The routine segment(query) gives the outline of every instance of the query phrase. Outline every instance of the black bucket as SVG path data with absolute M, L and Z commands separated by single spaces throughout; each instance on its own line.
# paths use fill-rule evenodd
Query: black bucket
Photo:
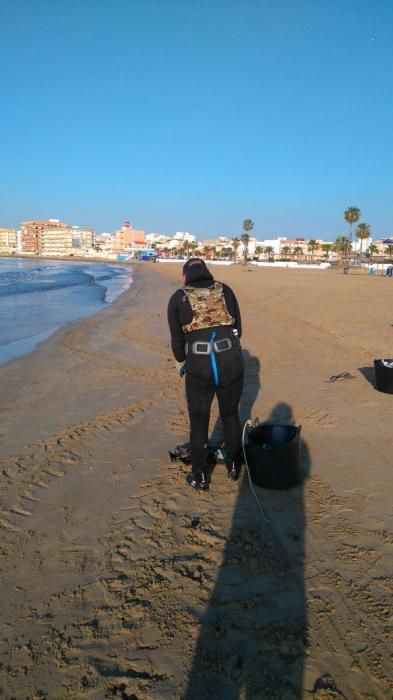
M 246 446 L 246 455 L 252 481 L 258 486 L 269 489 L 283 490 L 298 485 L 302 480 L 300 448 L 300 434 L 301 426 L 263 424 L 253 427 L 248 434 L 248 442 Z
M 387 359 L 383 360 L 379 359 L 374 359 L 375 383 L 376 389 L 382 392 L 386 393 L 393 394 L 393 367 L 384 366 L 383 362 L 393 363 L 393 359 Z

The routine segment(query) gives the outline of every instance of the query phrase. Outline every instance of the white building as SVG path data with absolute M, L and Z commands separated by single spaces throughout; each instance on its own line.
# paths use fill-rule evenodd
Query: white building
M 6 228 L 0 227 L 0 251 L 10 253 L 17 251 L 17 230 L 10 228 Z
M 17 231 L 17 251 L 20 252 L 22 251 L 22 232 L 19 228 Z
M 183 248 L 185 245 L 196 242 L 196 236 L 187 232 L 176 232 L 174 236 L 163 235 L 156 233 L 150 233 L 145 236 L 147 242 L 150 245 L 154 244 L 156 247 L 163 248 L 167 248 L 171 250 Z
M 365 239 L 361 240 L 356 237 L 353 237 L 352 244 L 352 250 L 356 252 L 360 252 L 362 250 L 363 253 L 367 250 L 372 243 L 373 241 L 372 237 L 369 237 Z
M 176 240 L 183 242 L 195 242 L 196 240 L 196 236 L 188 232 L 176 232 L 174 238 Z
M 78 226 L 71 226 L 63 228 L 45 229 L 42 234 L 42 246 L 41 250 L 43 254 L 54 255 L 82 255 L 93 247 L 94 239 L 94 230 L 91 228 L 86 228 Z
M 154 244 L 158 245 L 159 246 L 166 246 L 169 241 L 171 240 L 171 236 L 166 235 L 157 233 L 148 233 L 150 234 L 146 234 L 145 238 L 147 242 L 149 245 Z

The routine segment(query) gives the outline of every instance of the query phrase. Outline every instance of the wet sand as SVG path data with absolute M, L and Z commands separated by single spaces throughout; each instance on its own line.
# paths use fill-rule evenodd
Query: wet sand
M 30 355 L 0 368 L 1 613 L 0 694 L 5 698 L 119 698 L 143 700 L 167 699 L 280 700 L 307 698 L 392 698 L 392 652 L 393 524 L 391 501 L 393 481 L 392 396 L 373 389 L 373 358 L 393 356 L 393 284 L 390 279 L 344 275 L 333 271 L 212 267 L 215 276 L 231 285 L 238 296 L 244 323 L 243 345 L 246 373 L 240 416 L 301 425 L 304 484 L 287 492 L 256 489 L 269 523 L 263 519 L 245 478 L 238 484 L 229 483 L 220 464 L 214 471 L 209 493 L 195 494 L 184 482 L 187 466 L 169 461 L 168 450 L 187 440 L 187 418 L 183 383 L 175 372 L 166 323 L 166 301 L 179 284 L 181 264 L 138 265 L 133 287 L 104 312 L 66 327 Z M 344 371 L 355 377 L 334 382 L 324 381 Z M 218 436 L 217 410 L 214 404 L 210 429 Z

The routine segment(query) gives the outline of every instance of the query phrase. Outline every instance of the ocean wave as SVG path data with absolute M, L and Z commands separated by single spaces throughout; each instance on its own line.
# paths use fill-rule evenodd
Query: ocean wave
M 22 273 L 15 275 L 7 275 L 8 279 L 0 279 L 0 296 L 9 296 L 23 294 L 30 294 L 51 291 L 65 288 L 90 284 L 97 284 L 94 275 L 81 271 L 74 270 L 70 273 L 66 272 L 59 272 L 55 274 L 46 270 L 37 270 L 33 272 Z M 45 271 L 45 275 L 41 274 Z
M 132 284 L 133 268 L 102 263 L 51 262 L 38 265 L 32 261 L 0 259 L 0 365 L 12 358 L 30 351 L 44 334 L 52 334 L 53 330 L 84 317 L 93 315 L 109 305 Z

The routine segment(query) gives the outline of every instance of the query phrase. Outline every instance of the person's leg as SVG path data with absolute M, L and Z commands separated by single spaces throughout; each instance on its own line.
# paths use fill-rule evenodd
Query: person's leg
M 239 479 L 242 460 L 242 429 L 239 416 L 239 406 L 243 385 L 243 375 L 233 383 L 228 386 L 222 387 L 218 387 L 217 394 L 219 410 L 223 426 L 224 438 L 225 445 L 228 457 L 227 462 L 228 477 L 234 480 Z
M 206 480 L 206 464 L 209 422 L 211 406 L 215 391 L 214 387 L 212 387 L 192 376 L 186 373 L 186 396 L 188 408 L 190 424 L 190 432 L 191 454 L 192 474 L 187 477 L 188 483 L 196 488 L 205 488 L 204 483 Z M 191 478 L 193 474 L 195 479 Z

